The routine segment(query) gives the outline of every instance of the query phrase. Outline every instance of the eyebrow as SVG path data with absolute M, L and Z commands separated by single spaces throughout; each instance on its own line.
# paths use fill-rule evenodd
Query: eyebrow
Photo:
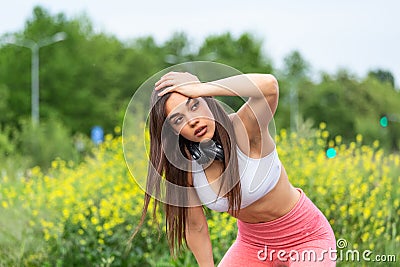
M 175 113 L 170 116 L 169 116 L 168 120 L 172 120 L 172 119 L 180 114 L 179 112 L 177 113 Z M 185 105 L 185 106 L 189 106 L 190 102 L 190 101 L 193 99 L 189 97 L 186 102 Z

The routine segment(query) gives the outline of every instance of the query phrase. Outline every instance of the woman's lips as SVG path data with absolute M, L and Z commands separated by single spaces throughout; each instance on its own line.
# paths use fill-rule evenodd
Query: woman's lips
M 195 136 L 200 137 L 201 137 L 207 133 L 207 126 L 202 126 L 204 127 L 201 127 L 195 131 Z

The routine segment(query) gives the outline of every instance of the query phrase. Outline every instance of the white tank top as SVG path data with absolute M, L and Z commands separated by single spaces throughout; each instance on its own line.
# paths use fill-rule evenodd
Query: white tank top
M 240 177 L 242 199 L 241 204 L 241 208 L 245 208 L 268 193 L 274 188 L 278 181 L 281 173 L 281 164 L 275 147 L 273 151 L 265 157 L 257 159 L 251 158 L 246 155 L 238 148 L 237 149 L 239 173 Z M 214 211 L 224 212 L 228 211 L 228 199 L 225 197 L 217 196 L 209 184 L 204 171 L 201 165 L 194 161 L 192 161 L 192 168 L 193 184 L 202 203 Z

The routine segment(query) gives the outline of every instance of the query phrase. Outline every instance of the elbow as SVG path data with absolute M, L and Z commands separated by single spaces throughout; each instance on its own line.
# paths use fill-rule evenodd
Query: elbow
M 264 77 L 262 85 L 262 86 L 259 87 L 262 88 L 263 94 L 268 97 L 272 97 L 274 96 L 278 97 L 279 93 L 279 85 L 277 79 L 271 74 L 265 74 Z
M 275 113 L 278 105 L 279 97 L 279 85 L 277 80 L 273 75 L 269 74 L 265 74 L 264 77 L 262 86 L 260 86 L 261 89 L 265 99 L 266 99 L 272 114 L 273 116 Z
M 207 227 L 208 229 L 207 223 L 199 222 L 189 222 L 186 227 L 188 229 L 186 229 L 188 233 L 194 232 L 197 233 L 203 232 L 204 230 L 208 231 Z

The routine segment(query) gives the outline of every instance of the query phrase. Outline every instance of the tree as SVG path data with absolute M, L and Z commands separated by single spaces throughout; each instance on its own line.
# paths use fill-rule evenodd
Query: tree
M 187 35 L 182 32 L 178 32 L 173 34 L 171 38 L 162 45 L 162 49 L 164 56 L 163 60 L 166 63 L 173 65 L 185 62 L 192 61 L 194 58 L 194 54 Z
M 308 92 L 309 82 L 308 76 L 310 65 L 306 61 L 301 55 L 299 51 L 293 51 L 284 58 L 284 67 L 281 74 L 280 81 L 280 97 L 283 104 L 281 109 L 282 113 L 286 115 L 286 117 L 290 117 L 290 120 L 280 120 L 284 122 L 279 127 L 290 127 L 292 131 L 296 131 L 299 129 L 299 125 L 301 116 L 299 106 L 302 103 L 299 103 L 299 96 L 304 90 Z
M 315 82 L 310 79 L 310 65 L 298 51 L 293 51 L 285 57 L 282 71 L 274 69 L 272 62 L 262 50 L 263 41 L 248 33 L 244 33 L 236 37 L 229 33 L 208 36 L 199 47 L 193 47 L 189 37 L 182 33 L 174 33 L 170 39 L 158 45 L 151 36 L 138 38 L 123 43 L 114 36 L 95 32 L 90 20 L 85 14 L 68 20 L 63 14 L 52 15 L 42 7 L 36 7 L 22 31 L 10 34 L 18 38 L 26 38 L 36 41 L 62 31 L 67 33 L 67 40 L 42 49 L 40 55 L 40 114 L 43 119 L 54 118 L 62 122 L 71 133 L 82 132 L 88 134 L 94 125 L 102 125 L 106 133 L 112 131 L 116 125 L 121 125 L 125 110 L 130 99 L 141 84 L 152 75 L 173 64 L 194 60 L 213 61 L 227 65 L 244 73 L 252 72 L 271 73 L 278 77 L 280 88 L 280 103 L 276 118 L 278 128 L 290 127 L 290 122 L 299 118 L 310 119 L 317 124 L 322 121 L 328 122 L 328 129 L 333 135 L 339 134 L 349 141 L 357 133 L 365 134 L 367 140 L 371 140 L 383 132 L 377 121 L 380 114 L 397 114 L 400 105 L 399 94 L 393 89 L 394 79 L 390 72 L 382 70 L 374 70 L 362 81 L 346 70 L 339 70 L 335 75 L 323 74 L 321 82 Z M 28 49 L 11 45 L 0 46 L 0 99 L 1 125 L 21 127 L 20 120 L 30 116 L 31 55 Z M 236 111 L 244 101 L 238 97 L 219 98 Z M 390 121 L 385 138 L 396 144 L 399 135 L 398 127 L 391 127 Z M 215 73 L 215 77 L 222 78 L 220 73 Z
M 253 72 L 268 73 L 272 73 L 273 71 L 271 60 L 266 56 L 262 50 L 262 41 L 247 33 L 242 34 L 237 38 L 235 38 L 229 33 L 218 35 L 212 35 L 206 38 L 201 46 L 195 59 L 200 60 L 210 60 L 230 66 L 238 70 L 243 73 Z M 237 97 L 221 97 L 220 99 L 236 111 L 242 104 L 243 100 Z
M 211 57 L 216 61 L 229 65 L 245 73 L 248 72 L 257 72 L 270 73 L 273 69 L 271 61 L 264 53 L 262 49 L 262 41 L 248 33 L 244 33 L 237 38 L 235 38 L 229 33 L 218 35 L 212 35 L 206 38 L 202 45 L 201 45 L 197 56 L 198 60 L 203 58 L 207 61 L 207 57 Z
M 295 78 L 296 79 L 304 79 L 309 76 L 310 65 L 301 55 L 299 51 L 293 51 L 284 58 L 284 66 L 283 73 L 287 78 L 291 79 Z
M 351 92 L 357 89 L 352 80 L 342 81 L 330 78 L 332 79 L 322 81 L 321 83 L 311 85 L 305 90 L 301 90 L 299 97 L 300 109 L 305 118 L 311 118 L 317 125 L 321 122 L 326 122 L 328 126 L 327 128 L 333 136 L 340 135 L 349 140 L 355 136 L 355 125 L 354 116 L 357 103 L 352 103 L 352 94 L 358 94 L 355 92 Z
M 63 31 L 67 33 L 67 39 L 61 43 L 44 48 L 40 54 L 40 115 L 44 118 L 55 116 L 62 120 L 74 132 L 80 131 L 89 133 L 90 128 L 94 125 L 100 124 L 110 131 L 119 123 L 114 114 L 118 106 L 116 100 L 119 94 L 121 80 L 119 77 L 124 69 L 120 62 L 123 57 L 122 43 L 114 37 L 101 34 L 95 34 L 88 18 L 85 15 L 69 21 L 61 14 L 52 17 L 44 8 L 35 7 L 32 18 L 27 21 L 26 26 L 22 33 L 15 33 L 17 37 L 37 40 L 45 36 L 50 36 L 57 32 Z M 9 119 L 8 123 L 16 125 L 19 116 L 29 116 L 30 106 L 30 52 L 23 48 L 12 46 L 8 46 L 0 52 L 0 58 L 6 62 L 5 71 L 0 74 L 1 79 L 14 93 L 10 98 L 10 105 L 11 113 L 16 115 Z M 11 60 L 15 58 L 20 60 Z
M 389 71 L 384 70 L 380 69 L 375 69 L 377 70 L 373 70 L 369 71 L 368 76 L 371 77 L 375 78 L 379 81 L 383 83 L 389 83 L 394 89 L 395 85 L 395 79 L 392 73 Z
M 8 101 L 9 103 L 10 94 L 8 89 L 4 84 L 0 84 L 0 115 L 1 113 L 0 120 L 0 130 L 2 125 L 5 125 L 5 122 L 9 120 L 9 118 L 13 115 L 9 112 Z

